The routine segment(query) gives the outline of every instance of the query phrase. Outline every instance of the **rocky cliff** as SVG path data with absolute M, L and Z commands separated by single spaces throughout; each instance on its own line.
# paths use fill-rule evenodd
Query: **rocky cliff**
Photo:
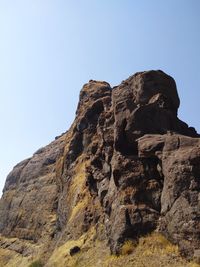
M 111 254 L 119 255 L 128 241 L 132 244 L 138 243 L 141 237 L 154 232 L 161 233 L 168 240 L 179 247 L 180 253 L 189 259 L 200 260 L 200 137 L 195 130 L 177 117 L 179 99 L 174 79 L 160 70 L 140 72 L 133 75 L 119 85 L 113 88 L 106 82 L 95 81 L 91 80 L 82 88 L 74 122 L 68 131 L 55 139 L 52 143 L 36 151 L 31 158 L 25 160 L 15 166 L 12 172 L 8 175 L 0 203 L 0 263 L 4 266 L 26 266 L 35 259 L 40 258 L 46 266 L 76 266 L 69 262 L 68 256 L 80 251 L 87 251 L 89 244 L 97 244 L 96 241 L 105 243 L 105 253 L 110 249 Z M 88 266 L 108 266 L 98 262 Z

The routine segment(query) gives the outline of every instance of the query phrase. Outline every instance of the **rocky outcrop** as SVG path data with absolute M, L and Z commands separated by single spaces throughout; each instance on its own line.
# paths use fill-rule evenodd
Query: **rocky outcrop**
M 192 258 L 193 254 L 198 252 L 200 247 L 199 233 L 200 227 L 200 182 L 199 178 L 200 168 L 200 139 L 174 134 L 169 134 L 165 135 L 160 135 L 156 136 L 152 135 L 146 135 L 138 140 L 140 156 L 146 158 L 155 156 L 158 160 L 159 164 L 158 166 L 163 176 L 163 187 L 160 199 L 161 208 L 159 222 L 159 230 L 164 233 L 167 237 L 175 243 L 178 244 L 183 254 Z
M 3 196 L 0 202 L 0 230 L 3 238 L 10 237 L 40 245 L 42 256 L 49 267 L 48 259 L 55 248 L 70 240 L 75 240 L 92 229 L 96 229 L 95 239 L 107 240 L 112 253 L 119 254 L 122 246 L 127 240 L 134 240 L 155 230 L 162 232 L 169 240 L 178 245 L 182 253 L 190 259 L 199 254 L 200 245 L 200 139 L 194 128 L 190 127 L 179 119 L 177 115 L 179 100 L 175 82 L 172 78 L 161 71 L 148 71 L 137 73 L 112 89 L 108 83 L 90 80 L 80 92 L 80 97 L 75 120 L 68 132 L 64 133 L 49 145 L 37 151 L 32 157 L 18 164 L 8 176 L 5 184 Z

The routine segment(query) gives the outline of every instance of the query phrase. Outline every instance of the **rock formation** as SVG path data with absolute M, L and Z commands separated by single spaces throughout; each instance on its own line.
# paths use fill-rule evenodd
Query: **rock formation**
M 108 83 L 90 80 L 82 89 L 74 123 L 68 131 L 55 139 L 51 144 L 38 150 L 31 158 L 23 161 L 14 167 L 13 171 L 8 175 L 0 203 L 0 248 L 16 251 L 26 258 L 39 252 L 48 266 L 52 266 L 48 260 L 56 248 L 71 240 L 76 240 L 93 229 L 97 230 L 94 238 L 101 240 L 107 240 L 112 254 L 119 254 L 124 243 L 128 240 L 137 241 L 139 237 L 155 231 L 161 232 L 173 243 L 178 245 L 182 254 L 190 259 L 200 254 L 200 137 L 195 130 L 179 119 L 177 115 L 179 100 L 175 80 L 160 70 L 140 72 L 130 77 L 112 89 Z

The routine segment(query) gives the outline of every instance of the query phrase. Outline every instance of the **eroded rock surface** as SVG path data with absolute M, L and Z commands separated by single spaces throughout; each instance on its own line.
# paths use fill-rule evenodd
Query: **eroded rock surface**
M 172 242 L 179 245 L 181 251 L 186 257 L 191 258 L 200 250 L 200 139 L 195 129 L 178 119 L 177 112 L 180 103 L 175 82 L 172 78 L 161 71 L 147 71 L 137 73 L 112 89 L 108 83 L 90 80 L 81 91 L 75 120 L 68 132 L 58 137 L 49 145 L 37 151 L 32 157 L 18 164 L 8 176 L 5 184 L 3 196 L 0 201 L 0 231 L 4 238 L 15 238 L 39 245 L 46 261 L 56 247 L 70 240 L 76 239 L 89 231 L 92 227 L 96 229 L 96 239 L 107 240 L 112 253 L 119 253 L 122 245 L 127 239 L 136 240 L 141 236 L 156 230 L 160 231 Z

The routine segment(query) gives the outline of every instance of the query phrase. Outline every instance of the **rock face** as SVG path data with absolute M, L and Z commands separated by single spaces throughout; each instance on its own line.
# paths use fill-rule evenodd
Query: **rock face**
M 96 238 L 107 240 L 109 244 L 111 252 L 118 254 L 125 240 L 136 240 L 141 236 L 156 230 L 161 232 L 171 241 L 179 246 L 181 252 L 190 259 L 199 253 L 200 241 L 200 138 L 196 131 L 178 118 L 177 113 L 180 101 L 178 95 L 175 82 L 172 78 L 161 71 L 147 71 L 137 73 L 113 88 L 106 82 L 91 81 L 83 87 L 80 93 L 80 97 L 75 120 L 68 132 L 59 137 L 49 145 L 37 151 L 32 157 L 18 164 L 8 176 L 5 184 L 3 196 L 0 202 L 0 232 L 4 238 L 12 237 L 42 246 L 43 256 L 48 266 L 48 258 L 57 246 L 63 244 L 67 241 L 77 239 L 93 227 L 96 229 Z

